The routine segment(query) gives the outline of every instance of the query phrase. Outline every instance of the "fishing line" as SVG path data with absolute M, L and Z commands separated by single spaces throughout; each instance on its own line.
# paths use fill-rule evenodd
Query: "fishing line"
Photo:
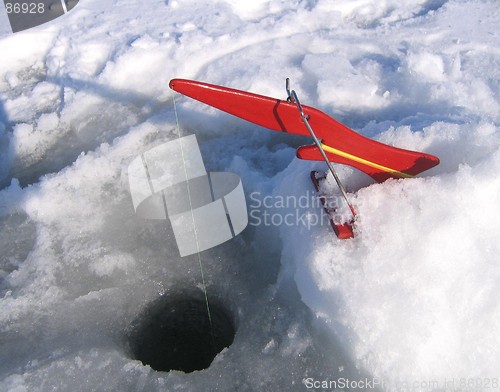
M 205 303 L 207 311 L 208 319 L 210 328 L 211 338 L 214 350 L 216 350 L 215 339 L 213 329 L 212 317 L 209 304 L 206 281 L 205 279 L 203 266 L 201 258 L 201 253 L 199 244 L 198 235 L 195 218 L 194 214 L 193 209 L 192 199 L 190 190 L 185 158 L 184 151 L 182 146 L 181 137 L 180 125 L 178 115 L 175 97 L 175 92 L 172 91 L 172 94 L 175 116 L 177 133 L 179 140 L 180 147 L 184 170 L 187 186 L 187 191 L 193 225 L 197 252 L 197 257 L 200 270 L 201 278 L 202 282 L 202 288 L 204 295 Z

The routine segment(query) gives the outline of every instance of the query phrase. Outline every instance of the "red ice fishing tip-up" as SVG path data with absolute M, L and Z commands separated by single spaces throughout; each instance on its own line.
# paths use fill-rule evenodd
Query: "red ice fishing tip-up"
M 329 162 L 349 165 L 367 174 L 379 183 L 391 178 L 410 178 L 439 164 L 439 158 L 429 154 L 402 149 L 384 144 L 360 135 L 341 123 L 315 108 L 303 105 L 293 98 L 297 94 L 289 91 L 287 79 L 288 99 L 283 100 L 221 86 L 185 79 L 174 79 L 170 81 L 170 88 L 184 95 L 258 125 L 272 130 L 306 136 L 312 136 L 316 144 L 298 147 L 296 154 L 298 158 L 308 160 L 326 160 L 345 197 L 345 192 Z M 344 239 L 354 236 L 345 232 L 342 227 Z M 354 217 L 354 210 L 346 198 Z

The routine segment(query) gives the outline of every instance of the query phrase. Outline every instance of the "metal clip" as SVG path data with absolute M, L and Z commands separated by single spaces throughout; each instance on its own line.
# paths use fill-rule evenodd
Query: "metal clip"
M 291 103 L 294 103 L 293 96 L 292 98 L 292 93 L 290 89 L 290 78 L 286 78 L 286 86 L 287 96 L 287 101 Z

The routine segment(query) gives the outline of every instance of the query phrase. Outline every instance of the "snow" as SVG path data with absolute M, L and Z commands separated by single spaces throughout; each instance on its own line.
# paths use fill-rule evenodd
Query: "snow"
M 500 356 L 500 305 L 498 301 L 500 236 L 500 177 L 498 4 L 495 0 L 317 1 L 113 1 L 81 0 L 71 12 L 49 23 L 11 35 L 0 9 L 0 370 L 0 391 L 96 390 L 147 391 L 178 390 L 308 390 L 305 380 L 376 379 L 384 383 L 378 390 L 459 390 L 461 380 L 474 383 L 468 390 L 488 390 L 498 383 Z M 126 168 L 138 155 L 177 137 L 173 97 L 183 137 L 195 133 L 208 171 L 232 171 L 241 177 L 250 212 L 248 228 L 235 239 L 201 254 L 208 292 L 225 304 L 238 322 L 234 343 L 218 355 L 209 369 L 187 374 L 177 371 L 157 372 L 131 357 L 127 339 L 129 327 L 151 302 L 167 293 L 201 287 L 198 259 L 180 257 L 169 222 L 142 220 L 134 214 Z M 294 149 L 308 139 L 270 132 L 173 93 L 167 87 L 173 77 L 189 78 L 284 98 L 284 79 L 289 76 L 302 103 L 321 109 L 365 135 L 399 147 L 428 152 L 439 157 L 442 164 L 414 179 L 391 180 L 379 185 L 350 167 L 337 167 L 359 216 L 354 240 L 337 240 L 314 199 L 308 175 L 311 169 L 326 170 L 323 163 L 296 160 Z M 270 224 L 251 224 L 267 212 Z M 324 189 L 337 192 L 331 178 Z

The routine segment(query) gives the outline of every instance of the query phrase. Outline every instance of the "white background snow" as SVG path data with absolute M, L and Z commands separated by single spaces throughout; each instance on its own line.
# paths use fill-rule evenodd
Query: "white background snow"
M 182 1 L 82 0 L 70 13 L 45 25 L 11 35 L 3 12 L 0 33 L 0 391 L 172 391 L 253 391 L 308 390 L 304 379 L 324 380 L 377 378 L 386 384 L 378 390 L 498 390 L 500 371 L 500 186 L 499 83 L 500 53 L 498 25 L 500 5 L 497 0 L 436 0 Z M 201 284 L 196 258 L 180 258 L 168 222 L 143 221 L 134 214 L 127 178 L 127 165 L 141 153 L 176 136 L 175 112 L 168 81 L 175 77 L 196 79 L 284 99 L 284 77 L 289 77 L 302 102 L 317 107 L 365 135 L 401 147 L 438 155 L 442 164 L 416 178 L 377 184 L 347 166 L 338 169 L 359 215 L 355 240 L 338 240 L 327 225 L 250 225 L 240 237 L 202 254 L 209 292 L 222 299 L 238 321 L 234 344 L 220 354 L 208 369 L 190 374 L 157 372 L 131 357 L 126 340 L 127 328 L 146 306 L 163 293 Z M 178 95 L 174 96 L 183 135 L 196 134 L 208 170 L 228 170 L 241 176 L 251 211 L 258 215 L 265 210 L 279 218 L 289 213 L 321 217 L 318 206 L 307 206 L 296 213 L 292 205 L 279 204 L 282 196 L 302 196 L 313 191 L 308 176 L 311 169 L 324 169 L 324 163 L 297 161 L 294 147 L 310 141 L 268 131 Z M 272 204 L 267 210 L 249 197 L 252 193 Z

